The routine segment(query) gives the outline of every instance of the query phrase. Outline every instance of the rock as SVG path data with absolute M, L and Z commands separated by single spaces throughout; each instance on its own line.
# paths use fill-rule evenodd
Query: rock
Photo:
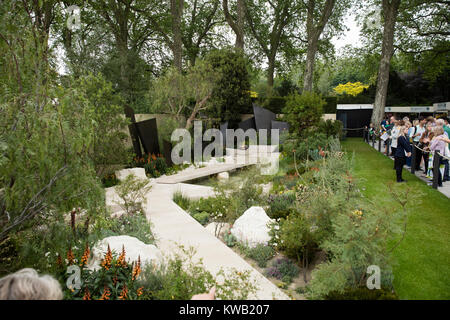
M 204 227 L 206 228 L 205 229 L 213 235 L 217 237 L 221 237 L 230 230 L 230 224 L 228 223 L 221 223 L 213 222 Z M 214 233 L 218 232 L 219 234 L 217 235 Z M 217 225 L 217 230 L 216 228 Z
M 236 220 L 231 230 L 231 232 L 236 238 L 239 242 L 243 243 L 252 248 L 257 246 L 258 244 L 262 244 L 267 245 L 270 239 L 269 231 L 270 229 L 268 224 L 275 221 L 269 218 L 263 208 L 259 207 L 252 207 L 245 211 L 243 215 Z
M 270 182 L 266 184 L 263 184 L 261 185 L 262 189 L 262 193 L 264 194 L 268 194 L 266 195 L 270 194 L 270 190 L 272 189 L 272 183 Z
M 217 175 L 218 180 L 228 180 L 229 178 L 229 173 L 227 172 L 222 172 Z
M 123 235 L 121 236 L 114 236 L 108 237 L 96 243 L 92 250 L 93 255 L 88 264 L 88 269 L 95 270 L 100 268 L 100 264 L 106 253 L 109 244 L 111 251 L 116 252 L 117 256 L 122 252 L 122 246 L 124 246 L 126 254 L 125 255 L 127 262 L 137 261 L 140 255 L 141 267 L 147 264 L 159 266 L 163 261 L 163 256 L 160 250 L 156 246 L 146 244 L 134 237 Z
M 141 179 L 146 179 L 147 181 L 147 177 L 144 168 L 131 168 L 129 169 L 124 169 L 116 171 L 115 174 L 118 180 L 121 181 L 125 180 L 130 174 L 133 174 L 136 178 Z

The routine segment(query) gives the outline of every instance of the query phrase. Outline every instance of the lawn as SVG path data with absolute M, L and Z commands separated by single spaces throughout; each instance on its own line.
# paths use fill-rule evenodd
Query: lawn
M 429 186 L 405 170 L 402 177 L 407 180 L 406 186 L 410 186 L 420 194 L 416 198 L 409 206 L 407 232 L 404 240 L 393 252 L 394 288 L 401 299 L 450 299 L 450 200 L 444 195 Z M 360 138 L 350 138 L 342 142 L 344 150 L 355 153 L 354 162 L 354 175 L 361 180 L 364 196 L 381 205 L 395 210 L 400 207 L 393 199 L 387 186 L 389 182 L 395 181 L 395 172 L 393 168 L 393 161 L 371 147 Z

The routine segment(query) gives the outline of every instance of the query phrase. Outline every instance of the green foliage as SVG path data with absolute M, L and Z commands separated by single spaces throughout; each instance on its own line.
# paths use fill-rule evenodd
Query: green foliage
M 141 179 L 136 178 L 133 174 L 130 174 L 115 188 L 116 192 L 120 199 L 117 203 L 128 215 L 132 215 L 138 211 L 142 210 L 142 203 L 145 199 L 146 194 L 150 191 L 151 187 L 147 180 Z
M 196 252 L 191 248 L 190 250 L 183 249 L 182 254 L 178 254 L 159 269 L 145 268 L 140 280 L 140 284 L 143 288 L 143 299 L 160 300 L 189 300 L 193 295 L 207 292 L 211 287 L 216 286 L 216 299 L 229 299 L 236 300 L 247 299 L 256 289 L 255 285 L 250 281 L 250 276 L 248 272 L 241 273 L 234 270 L 230 270 L 224 271 L 223 269 L 218 272 L 217 277 L 223 277 L 224 281 L 222 284 L 218 284 L 211 273 L 206 270 L 201 262 L 194 262 L 192 258 Z
M 254 168 L 249 170 L 243 170 L 242 175 L 242 179 L 232 182 L 230 181 L 225 184 L 217 182 L 214 186 L 216 193 L 216 197 L 202 198 L 195 200 L 189 201 L 189 206 L 187 210 L 191 215 L 204 212 L 208 213 L 210 217 L 210 221 L 232 223 L 243 214 L 246 210 L 252 206 L 257 206 L 266 203 L 262 196 L 262 188 L 258 186 L 258 181 L 262 178 L 256 173 L 258 169 Z
M 246 256 L 256 261 L 259 267 L 264 268 L 266 267 L 267 263 L 270 259 L 274 257 L 275 253 L 275 250 L 270 246 L 264 245 L 259 243 L 256 247 L 252 248 L 242 247 L 241 245 L 241 248 L 245 255 Z
M 135 300 L 142 294 L 140 289 L 137 284 L 137 280 L 141 272 L 140 261 L 131 263 L 126 262 L 126 252 L 122 249 L 122 253 L 118 256 L 110 251 L 109 247 L 101 263 L 101 267 L 97 270 L 90 270 L 86 268 L 80 268 L 81 289 L 77 290 L 63 285 L 65 299 L 76 300 Z M 80 266 L 84 266 L 90 253 L 88 245 L 80 259 L 70 259 L 68 253 L 68 263 L 58 265 L 60 282 L 65 284 L 68 276 L 65 268 L 81 261 Z
M 164 157 L 163 158 L 160 154 L 156 155 L 153 154 L 149 155 L 144 155 L 140 158 L 136 157 L 130 163 L 129 167 L 140 167 L 145 169 L 146 175 L 152 177 L 158 177 L 167 173 L 170 171 L 168 166 Z M 174 167 L 173 170 L 177 170 Z
M 323 99 L 326 101 L 326 105 L 324 106 L 323 111 L 326 114 L 335 114 L 337 109 L 337 97 L 324 97 Z
M 205 58 L 219 74 L 219 78 L 214 88 L 210 102 L 212 106 L 209 113 L 210 117 L 215 118 L 219 118 L 223 121 L 229 121 L 229 128 L 240 122 L 240 114 L 245 113 L 251 113 L 250 85 L 246 59 L 241 51 L 229 48 L 231 49 L 211 50 Z
M 228 247 L 232 247 L 236 245 L 237 241 L 236 237 L 229 231 L 229 232 L 224 234 L 223 236 L 223 240 L 224 240 Z
M 205 225 L 208 223 L 210 216 L 208 212 L 200 212 L 192 214 L 192 217 L 200 223 L 200 224 Z
M 301 95 L 295 93 L 289 96 L 288 96 L 286 105 L 283 110 L 286 120 L 290 126 L 290 131 L 295 133 L 302 134 L 306 129 L 310 129 L 318 125 L 323 113 L 323 108 L 327 103 L 317 94 L 309 92 L 305 92 Z
M 343 137 L 343 125 L 341 121 L 328 119 L 329 120 L 320 120 L 318 128 L 319 132 L 322 132 L 326 134 L 327 138 L 332 137 L 336 137 L 340 139 Z
M 108 174 L 110 175 L 105 175 L 102 179 L 102 184 L 104 188 L 108 188 L 116 185 L 120 182 L 119 181 L 116 176 L 115 174 Z
M 283 193 L 280 191 L 281 194 L 276 194 L 270 195 L 268 200 L 269 204 L 269 209 L 267 212 L 269 216 L 273 219 L 285 218 L 291 213 L 292 207 L 295 201 L 295 192 L 287 192 Z
M 265 100 L 263 104 L 263 107 L 275 113 L 276 114 L 281 114 L 284 107 L 285 107 L 286 103 L 286 99 L 285 97 L 277 96 L 271 96 Z
M 391 290 L 385 289 L 385 288 L 369 290 L 367 287 L 361 287 L 359 288 L 348 288 L 342 293 L 334 291 L 327 294 L 325 300 L 398 300 L 398 296 Z
M 189 199 L 182 194 L 181 191 L 176 191 L 173 196 L 173 201 L 184 210 L 188 210 L 188 209 L 190 205 L 190 199 Z
M 154 238 L 151 229 L 151 225 L 147 219 L 146 215 L 143 211 L 139 211 L 132 215 L 124 214 L 116 218 L 112 219 L 112 222 L 109 227 L 109 230 L 101 230 L 102 237 L 106 237 L 120 235 L 126 235 L 134 237 L 147 244 L 151 244 L 154 243 Z
M 292 282 L 293 278 L 297 277 L 299 273 L 299 267 L 293 262 L 289 259 L 285 258 L 279 258 L 273 262 L 271 267 L 266 270 L 266 276 L 273 277 L 282 281 L 287 284 Z
M 112 89 L 112 84 L 106 81 L 102 75 L 97 75 L 89 74 L 78 79 L 74 85 L 76 87 L 85 94 L 87 101 L 94 109 L 91 120 L 95 125 L 93 145 L 90 154 L 96 168 L 97 174 L 101 176 L 108 166 L 127 163 L 131 159 L 131 155 L 126 149 L 126 142 L 128 137 L 127 131 L 128 120 L 123 115 L 123 108 L 124 102 L 118 94 Z

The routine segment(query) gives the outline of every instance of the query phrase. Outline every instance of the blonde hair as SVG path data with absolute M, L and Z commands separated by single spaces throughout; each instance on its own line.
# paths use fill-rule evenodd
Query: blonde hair
M 417 126 L 418 125 L 420 121 L 417 119 L 416 118 L 413 122 L 413 126 Z
M 404 130 L 408 128 L 404 125 L 402 126 L 400 126 L 398 130 L 399 130 L 399 135 L 405 136 Z
M 433 129 L 434 136 L 436 136 L 443 135 L 444 133 L 444 131 L 443 126 L 435 126 Z
M 36 270 L 29 268 L 19 270 L 15 273 L 6 276 L 0 279 L 0 300 L 60 300 L 64 297 L 59 282 L 51 276 L 47 275 L 39 276 Z

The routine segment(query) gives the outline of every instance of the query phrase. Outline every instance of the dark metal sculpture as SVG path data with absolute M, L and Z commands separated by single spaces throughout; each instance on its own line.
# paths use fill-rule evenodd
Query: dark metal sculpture
M 243 129 L 245 131 L 249 129 L 256 129 L 255 117 L 251 117 L 253 118 L 250 118 L 241 122 L 238 124 L 238 128 Z
M 151 119 L 135 123 L 136 128 L 143 146 L 145 154 L 154 154 L 156 155 L 160 153 L 160 149 L 158 140 L 158 136 L 156 118 Z
M 254 114 L 256 127 L 257 131 L 264 129 L 268 130 L 269 133 L 272 125 L 272 121 L 276 120 L 276 114 L 268 110 L 258 106 L 255 103 L 253 106 L 253 110 Z
M 141 158 L 142 156 L 141 147 L 138 132 L 135 125 L 136 122 L 134 110 L 130 107 L 125 105 L 124 110 L 126 117 L 130 119 L 131 123 L 128 127 L 129 129 L 130 135 L 135 153 L 137 157 Z
M 168 140 L 163 140 L 163 152 L 166 163 L 168 166 L 172 166 L 173 163 L 171 159 L 172 146 L 171 142 L 167 141 Z

